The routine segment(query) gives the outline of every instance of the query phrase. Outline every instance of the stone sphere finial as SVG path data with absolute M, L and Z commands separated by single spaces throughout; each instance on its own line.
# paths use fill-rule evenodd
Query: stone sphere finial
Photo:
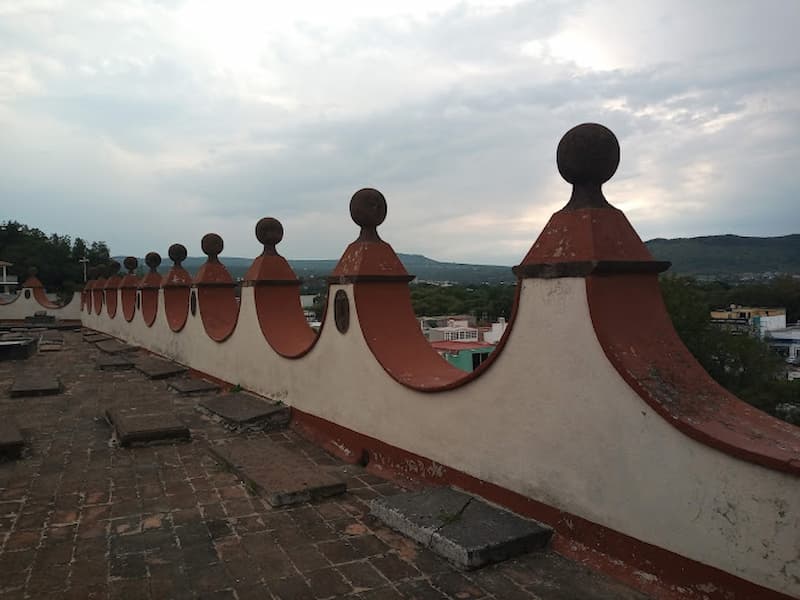
M 387 204 L 385 198 L 381 192 L 372 188 L 363 188 L 355 193 L 351 198 L 350 207 L 350 214 L 354 222 L 362 228 L 360 239 L 365 240 L 379 239 L 377 235 L 377 227 L 385 220 L 387 213 Z
M 138 267 L 138 259 L 132 256 L 128 256 L 123 260 L 124 267 L 128 270 L 128 274 L 132 275 Z
M 276 245 L 283 239 L 284 232 L 282 224 L 277 219 L 270 217 L 264 217 L 258 221 L 255 227 L 255 233 L 258 240 L 264 245 L 263 255 L 277 255 Z
M 602 125 L 594 123 L 585 123 L 572 128 L 563 136 L 558 145 L 557 152 L 557 163 L 559 172 L 566 181 L 574 185 L 601 185 L 610 179 L 616 171 L 620 160 L 620 148 L 618 140 L 611 130 Z
M 145 257 L 145 262 L 150 269 L 150 272 L 156 272 L 157 268 L 161 264 L 162 260 L 161 256 L 156 252 L 148 252 Z
M 223 239 L 217 233 L 209 233 L 204 235 L 201 241 L 201 248 L 204 254 L 208 256 L 209 261 L 213 262 L 217 260 L 217 256 L 221 253 L 224 247 Z
M 115 260 L 112 260 L 108 263 L 109 277 L 112 277 L 118 274 L 121 268 L 121 266 L 119 262 Z
M 620 148 L 617 138 L 611 130 L 602 125 L 594 123 L 585 123 L 570 129 L 560 140 L 557 150 L 557 164 L 559 172 L 565 180 L 573 185 L 572 197 L 564 210 L 574 210 L 588 208 L 606 208 L 610 207 L 602 192 L 602 184 L 609 180 L 616 172 L 620 159 Z
M 181 267 L 181 263 L 185 260 L 188 254 L 185 246 L 181 244 L 176 243 L 171 245 L 168 250 L 168 255 L 173 262 L 175 267 Z

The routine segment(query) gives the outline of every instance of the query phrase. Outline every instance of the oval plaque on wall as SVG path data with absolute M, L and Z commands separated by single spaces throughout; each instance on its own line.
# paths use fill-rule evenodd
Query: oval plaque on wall
M 349 327 L 350 316 L 349 301 L 347 294 L 344 290 L 341 289 L 336 292 L 334 300 L 334 317 L 336 326 L 339 332 L 343 334 L 346 333 Z

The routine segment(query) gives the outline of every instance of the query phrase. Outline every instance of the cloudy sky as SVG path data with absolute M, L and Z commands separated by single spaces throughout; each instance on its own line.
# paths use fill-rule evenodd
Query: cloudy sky
M 712 234 L 777 235 L 800 232 L 800 49 L 796 37 L 800 8 L 798 0 L 568 0 L 336 0 L 115 0 L 1 0 L 0 11 L 0 220 L 14 219 L 44 230 L 108 242 L 114 254 L 143 254 L 181 241 L 196 255 L 202 234 L 214 230 L 224 237 L 228 256 L 252 256 L 261 251 L 252 229 L 262 215 L 280 218 L 287 233 L 279 249 L 289 258 L 336 258 L 357 233 L 348 213 L 349 198 L 359 187 L 376 187 L 386 194 L 390 211 L 380 234 L 399 251 L 421 253 L 441 260 L 517 264 L 554 211 L 566 203 L 570 191 L 555 169 L 555 148 L 562 133 L 580 122 L 595 121 L 613 128 L 622 144 L 622 164 L 605 191 L 609 201 L 623 209 L 644 239 Z

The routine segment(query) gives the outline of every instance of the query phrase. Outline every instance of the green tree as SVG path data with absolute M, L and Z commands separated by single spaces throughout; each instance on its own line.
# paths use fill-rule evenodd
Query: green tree
M 15 221 L 0 222 L 0 258 L 14 264 L 10 269 L 22 282 L 26 279 L 31 268 L 37 268 L 37 276 L 48 290 L 61 293 L 65 297 L 71 297 L 73 291 L 79 288 L 83 282 L 83 265 L 78 261 L 87 254 L 92 264 L 106 264 L 109 259 L 109 250 L 105 242 L 92 242 L 90 249 L 82 238 L 76 238 L 74 244 L 69 236 L 55 233 L 48 235 L 37 228 L 33 228 Z
M 745 401 L 775 416 L 785 417 L 779 408 L 785 404 L 800 404 L 800 381 L 790 382 L 786 380 L 785 365 L 782 359 L 762 340 L 746 334 L 729 332 L 714 325 L 710 322 L 711 298 L 718 299 L 715 294 L 719 291 L 700 284 L 690 277 L 665 276 L 660 279 L 662 295 L 676 331 L 686 346 L 708 373 L 721 385 Z

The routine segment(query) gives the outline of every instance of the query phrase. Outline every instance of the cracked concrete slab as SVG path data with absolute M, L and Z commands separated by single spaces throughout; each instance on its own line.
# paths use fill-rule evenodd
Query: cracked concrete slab
M 199 402 L 199 406 L 218 416 L 234 427 L 258 427 L 262 429 L 273 429 L 285 426 L 290 418 L 290 410 L 288 406 L 256 397 L 246 393 L 230 393 L 204 399 Z
M 477 498 L 451 488 L 439 487 L 377 499 L 371 502 L 371 512 L 387 525 L 424 545 L 462 569 L 475 569 L 490 563 L 500 562 L 528 552 L 546 547 L 553 531 L 544 525 L 491 505 Z
M 214 393 L 219 391 L 220 386 L 204 379 L 191 378 L 189 379 L 177 379 L 169 382 L 168 387 L 183 395 L 199 394 L 206 393 Z
M 331 474 L 329 470 L 311 463 L 301 455 L 288 449 L 283 445 L 266 438 L 252 440 L 244 439 L 209 447 L 211 453 L 230 467 L 235 473 L 259 492 L 272 507 L 279 507 L 299 504 L 344 493 L 347 487 L 345 482 Z
M 185 373 L 187 369 L 177 363 L 170 361 L 152 357 L 135 362 L 135 368 L 151 379 L 164 379 Z
M 129 408 L 112 408 L 106 411 L 106 416 L 115 429 L 118 443 L 122 446 L 162 441 L 189 440 L 191 436 L 188 428 L 173 413 L 157 411 L 147 408 L 127 407 Z
M 57 377 L 43 373 L 31 373 L 21 375 L 15 379 L 10 390 L 10 397 L 41 396 L 61 393 L 61 383 Z

